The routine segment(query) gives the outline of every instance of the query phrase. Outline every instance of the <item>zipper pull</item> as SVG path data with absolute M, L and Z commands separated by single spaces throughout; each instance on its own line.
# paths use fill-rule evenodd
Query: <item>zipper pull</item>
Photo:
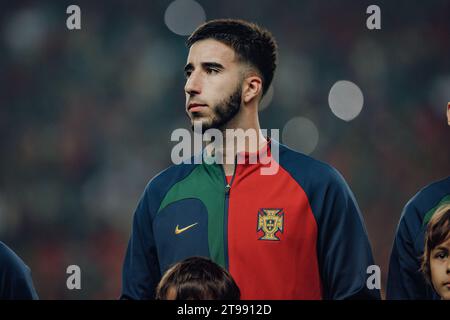
M 228 183 L 225 187 L 225 194 L 228 195 L 230 191 L 231 187 L 230 183 L 229 185 Z

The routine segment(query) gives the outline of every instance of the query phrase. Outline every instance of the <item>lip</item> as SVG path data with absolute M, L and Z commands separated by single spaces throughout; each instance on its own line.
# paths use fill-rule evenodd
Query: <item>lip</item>
M 188 107 L 188 111 L 195 112 L 200 111 L 204 108 L 208 106 L 206 104 L 190 103 Z

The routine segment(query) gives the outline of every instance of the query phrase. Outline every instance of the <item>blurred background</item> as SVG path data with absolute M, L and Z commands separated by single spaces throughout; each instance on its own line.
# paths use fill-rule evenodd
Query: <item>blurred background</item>
M 381 267 L 384 292 L 393 237 L 403 206 L 421 187 L 450 174 L 450 130 L 444 117 L 450 96 L 450 1 L 307 1 L 231 0 L 225 1 L 187 0 L 155 1 L 2 1 L 0 7 L 0 239 L 17 252 L 32 270 L 35 285 L 41 299 L 117 299 L 120 293 L 122 264 L 131 228 L 132 216 L 138 200 L 150 178 L 171 164 L 170 153 L 175 143 L 170 141 L 170 133 L 177 128 L 190 128 L 184 111 L 183 70 L 187 54 L 184 42 L 188 34 L 203 21 L 216 18 L 241 18 L 258 23 L 272 31 L 279 45 L 279 65 L 272 86 L 261 108 L 260 119 L 262 128 L 278 128 L 283 142 L 296 149 L 335 166 L 344 176 L 355 194 L 365 219 L 376 262 Z M 71 263 L 80 266 L 82 274 L 82 290 L 68 290 L 66 269 Z M 81 7 L 81 30 L 68 30 L 66 9 L 71 3 Z M 368 30 L 366 8 L 373 3 L 381 8 L 381 30 Z

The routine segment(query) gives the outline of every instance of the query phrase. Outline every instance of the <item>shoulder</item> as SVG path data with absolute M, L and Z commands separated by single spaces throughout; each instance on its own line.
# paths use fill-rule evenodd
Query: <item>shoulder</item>
M 436 181 L 427 185 L 422 188 L 408 201 L 403 210 L 402 214 L 401 221 L 405 222 L 412 221 L 420 225 L 422 224 L 424 220 L 426 215 L 433 211 L 436 206 L 442 201 L 448 198 L 450 202 L 450 177 L 447 178 Z
M 10 248 L 0 241 L 0 272 L 4 275 L 8 275 L 8 277 L 15 276 L 20 276 L 28 272 L 28 268 L 25 264 Z
M 431 209 L 438 204 L 441 200 L 447 196 L 450 196 L 450 177 L 431 183 L 420 189 L 408 202 L 405 207 L 405 212 L 413 210 L 421 212 L 424 215 Z
M 141 196 L 140 203 L 143 207 L 144 211 L 150 208 L 154 209 L 158 208 L 165 196 L 174 185 L 184 179 L 196 168 L 196 164 L 184 164 L 179 164 L 173 165 L 160 172 L 151 179 L 147 184 Z
M 291 149 L 285 145 L 279 144 L 279 160 L 280 166 L 284 169 L 302 186 L 305 191 L 311 189 L 335 187 L 344 189 L 348 188 L 344 178 L 333 166 Z
M 194 169 L 197 166 L 194 164 L 186 164 L 181 164 L 173 165 L 155 175 L 148 183 L 145 189 L 145 193 L 164 193 L 168 191 L 173 185 L 187 177 Z
M 445 178 L 431 183 L 427 185 L 421 189 L 413 196 L 409 202 L 410 204 L 423 205 L 434 205 L 432 203 L 440 200 L 447 195 L 450 195 L 450 177 Z
M 34 288 L 31 276 L 31 272 L 27 265 L 7 246 L 4 243 L 0 242 L 0 300 L 18 299 L 23 300 L 34 299 L 38 299 L 38 296 Z

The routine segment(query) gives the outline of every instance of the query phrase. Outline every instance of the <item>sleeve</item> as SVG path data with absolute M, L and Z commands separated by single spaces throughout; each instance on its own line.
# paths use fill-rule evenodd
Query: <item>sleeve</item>
M 420 271 L 420 258 L 421 252 L 417 252 L 414 245 L 418 236 L 422 234 L 420 216 L 412 204 L 408 204 L 404 209 L 397 230 L 390 258 L 387 288 L 387 299 L 399 300 L 402 299 L 429 299 L 427 286 L 423 276 Z
M 11 250 L 2 244 L 0 251 L 0 262 L 1 266 L 0 271 L 0 300 L 37 300 L 38 296 L 34 287 L 30 270 L 22 260 Z
M 380 299 L 379 286 L 371 289 L 367 286 L 367 279 L 372 273 L 368 274 L 368 267 L 374 264 L 371 248 L 362 217 L 354 196 L 344 179 L 334 168 L 331 179 L 325 187 L 318 224 L 319 231 L 318 238 L 318 255 L 321 272 L 324 299 Z
M 122 286 L 121 299 L 154 299 L 156 287 L 160 278 L 160 273 L 153 231 L 149 201 L 148 186 L 140 200 L 134 215 L 133 220 L 132 231 L 127 250 L 123 266 L 122 279 Z

